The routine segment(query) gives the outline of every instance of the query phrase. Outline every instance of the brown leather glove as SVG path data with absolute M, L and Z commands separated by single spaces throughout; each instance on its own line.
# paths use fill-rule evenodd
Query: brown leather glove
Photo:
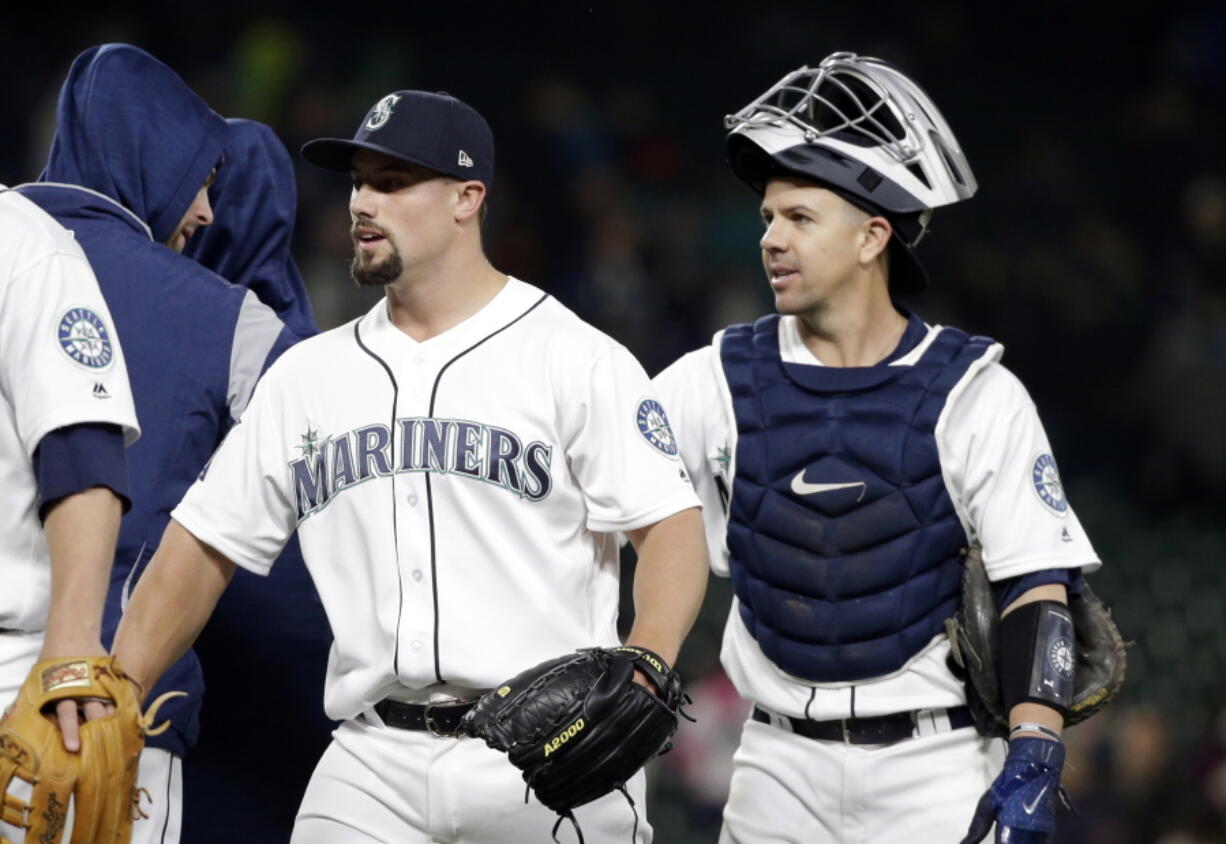
M 147 717 L 142 717 L 134 688 L 112 657 L 50 659 L 34 665 L 13 706 L 0 723 L 0 792 L 3 796 L 2 820 L 26 830 L 24 844 L 59 844 L 63 835 L 70 799 L 75 801 L 71 844 L 127 844 L 131 838 L 138 767 L 145 736 L 164 731 L 168 723 L 153 732 L 147 728 L 163 700 L 183 692 L 166 693 L 152 704 Z M 114 704 L 114 713 L 81 725 L 79 753 L 66 750 L 54 716 L 54 704 L 60 700 L 91 698 Z M 8 793 L 14 778 L 30 783 L 32 791 L 26 802 Z M 14 844 L 1 837 L 0 844 Z

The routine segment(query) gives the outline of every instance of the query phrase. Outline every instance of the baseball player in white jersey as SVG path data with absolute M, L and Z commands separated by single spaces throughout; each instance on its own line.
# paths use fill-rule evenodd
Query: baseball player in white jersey
M 700 604 L 707 577 L 700 514 L 664 413 L 643 370 L 625 348 L 586 324 L 543 291 L 496 271 L 483 256 L 478 226 L 493 173 L 493 140 L 488 125 L 471 107 L 448 95 L 398 90 L 369 110 L 354 140 L 321 139 L 303 148 L 307 161 L 352 174 L 353 274 L 358 284 L 386 286 L 387 298 L 358 320 L 297 345 L 268 370 L 243 418 L 178 507 L 157 555 L 133 597 L 116 638 L 116 655 L 146 684 L 196 635 L 236 565 L 265 573 L 294 529 L 335 635 L 323 702 L 330 717 L 344 720 L 308 786 L 294 829 L 295 844 L 368 841 L 547 842 L 557 816 L 534 800 L 526 804 L 524 782 L 504 756 L 453 732 L 475 696 L 518 671 L 578 647 L 617 644 L 618 532 L 627 533 L 640 551 L 635 581 L 636 617 L 629 639 L 673 660 Z M 635 814 L 617 794 L 576 811 L 587 841 L 631 841 Z M 638 803 L 645 788 L 641 771 L 628 786 Z M 649 825 L 639 823 L 637 841 L 650 841 Z
M 963 839 L 984 789 L 974 842 L 996 821 L 998 841 L 1043 841 L 1051 831 L 1063 753 L 1060 735 L 1072 677 L 1066 597 L 1099 562 L 1066 497 L 1036 408 L 1019 380 L 1000 364 L 1001 345 L 948 327 L 927 324 L 898 305 L 893 297 L 923 289 L 927 278 L 911 250 L 925 230 L 932 208 L 971 197 L 977 186 L 955 138 L 931 101 L 913 82 L 886 63 L 843 53 L 791 73 L 727 122 L 729 159 L 735 173 L 761 196 L 762 256 L 778 314 L 718 332 L 710 346 L 684 356 L 655 379 L 701 501 L 714 572 L 732 578 L 735 594 L 724 636 L 721 661 L 740 693 L 754 703 L 736 757 L 721 842 L 951 842 Z M 1002 615 L 1000 672 L 1013 732 L 1007 746 L 974 730 L 963 683 L 946 664 L 951 649 L 942 625 L 958 608 L 963 557 L 972 542 L 979 543 Z
M 44 658 L 104 655 L 100 639 L 101 614 L 121 513 L 127 502 L 128 487 L 123 449 L 140 435 L 121 350 L 109 312 L 87 260 L 71 234 L 28 200 L 0 185 L 0 486 L 6 493 L 0 513 L 0 711 L 10 704 L 34 663 Z M 79 748 L 77 701 L 65 701 L 57 707 L 67 749 Z M 102 703 L 82 702 L 85 719 L 104 715 Z M 20 839 L 21 831 L 0 822 L 0 837 Z

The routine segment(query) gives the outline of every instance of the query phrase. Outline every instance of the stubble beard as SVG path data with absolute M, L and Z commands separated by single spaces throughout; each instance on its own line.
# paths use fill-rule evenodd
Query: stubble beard
M 360 287 L 385 287 L 398 279 L 403 270 L 403 263 L 399 254 L 389 243 L 392 253 L 381 261 L 369 260 L 363 260 L 362 254 L 356 250 L 350 264 L 350 273 L 355 283 Z

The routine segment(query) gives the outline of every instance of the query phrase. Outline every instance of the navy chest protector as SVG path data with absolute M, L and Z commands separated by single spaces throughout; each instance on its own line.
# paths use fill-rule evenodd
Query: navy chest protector
M 727 535 L 732 579 L 744 623 L 768 658 L 790 675 L 813 682 L 855 682 L 893 673 L 943 631 L 943 620 L 954 615 L 960 596 L 961 552 L 969 545 L 942 477 L 934 430 L 951 391 L 993 346 L 992 340 L 944 327 L 913 365 L 842 368 L 783 363 L 778 346 L 779 316 L 766 316 L 754 324 L 727 328 L 720 349 L 737 424 L 736 468 Z M 914 316 L 900 348 L 913 348 L 925 332 Z

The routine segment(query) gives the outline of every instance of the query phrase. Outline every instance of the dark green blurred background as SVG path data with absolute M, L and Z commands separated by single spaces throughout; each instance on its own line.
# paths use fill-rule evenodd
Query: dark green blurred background
M 756 201 L 723 166 L 722 119 L 793 67 L 841 49 L 879 56 L 900 65 L 930 92 L 953 127 L 981 184 L 974 200 L 938 213 L 920 252 L 934 286 L 909 304 L 930 322 L 950 323 L 1004 342 L 1007 364 L 1036 397 L 1072 502 L 1105 563 L 1092 584 L 1112 606 L 1131 648 L 1128 685 L 1114 708 L 1070 732 L 1066 783 L 1081 814 L 1063 821 L 1060 841 L 1187 843 L 1226 840 L 1226 511 L 1226 166 L 1226 7 L 1220 3 L 1128 3 L 997 8 L 952 2 L 755 4 L 493 4 L 454 2 L 425 5 L 233 3 L 85 6 L 34 4 L 6 10 L 0 32 L 7 81 L 0 88 L 0 181 L 12 185 L 38 176 L 53 126 L 56 91 L 73 56 L 90 44 L 118 40 L 138 44 L 171 65 L 221 114 L 269 122 L 292 151 L 312 136 L 350 134 L 373 101 L 397 88 L 444 89 L 470 102 L 491 120 L 499 147 L 486 241 L 497 267 L 543 287 L 628 346 L 653 374 L 723 325 L 767 312 L 771 300 L 758 262 Z M 719 637 L 730 590 L 715 581 L 682 663 L 701 720 L 655 768 L 652 814 L 659 842 L 714 842 L 730 754 L 745 710 L 718 670 Z M 322 327 L 333 327 L 369 309 L 373 299 L 348 281 L 347 182 L 302 165 L 296 253 Z

